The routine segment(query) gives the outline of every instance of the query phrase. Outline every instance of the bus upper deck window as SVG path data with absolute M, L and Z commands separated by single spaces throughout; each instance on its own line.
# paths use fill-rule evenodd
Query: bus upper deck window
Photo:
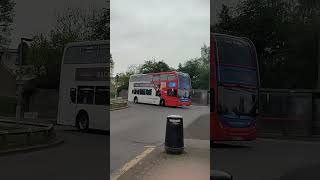
M 168 75 L 166 74 L 162 74 L 161 73 L 160 78 L 161 81 L 166 80 L 168 79 Z
M 154 75 L 153 77 L 153 81 L 159 81 L 160 79 L 160 75 Z
M 168 75 L 168 80 L 171 81 L 175 80 L 175 75 Z

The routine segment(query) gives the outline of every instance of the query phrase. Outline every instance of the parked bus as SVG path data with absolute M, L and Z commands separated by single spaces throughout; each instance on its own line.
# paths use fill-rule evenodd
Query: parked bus
M 75 126 L 80 130 L 94 129 L 105 130 L 109 130 L 109 122 L 108 118 L 110 100 L 109 96 L 109 66 L 110 68 L 109 59 L 109 41 L 94 41 L 90 42 L 77 42 L 68 44 L 65 48 L 61 66 L 58 115 L 57 124 Z
M 177 72 L 159 72 L 161 73 L 140 74 L 136 74 L 131 76 L 129 81 L 128 96 L 128 102 L 141 103 L 154 104 L 164 106 L 191 106 L 191 98 L 190 94 L 191 88 L 191 81 L 189 75 L 185 73 Z
M 217 141 L 232 140 L 254 140 L 256 137 L 256 119 L 258 111 L 259 89 L 259 73 L 257 57 L 255 47 L 253 43 L 249 39 L 227 35 L 211 33 L 211 49 L 210 64 L 211 72 L 210 76 L 211 108 L 211 135 L 211 140 Z

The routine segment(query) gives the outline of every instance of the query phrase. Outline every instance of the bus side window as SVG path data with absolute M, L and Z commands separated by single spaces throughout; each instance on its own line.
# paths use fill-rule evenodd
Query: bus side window
M 168 79 L 168 75 L 166 74 L 162 74 L 161 73 L 160 78 L 161 81 L 166 80 Z
M 77 97 L 78 104 L 93 104 L 94 98 L 94 88 L 92 87 L 88 87 L 82 86 L 84 87 L 79 86 L 78 91 L 78 99 Z
M 105 105 L 109 104 L 107 95 L 109 94 L 108 89 L 107 87 L 103 86 L 98 86 L 96 87 L 95 98 L 95 104 L 98 105 Z
M 76 88 L 71 88 L 70 91 L 70 99 L 72 103 L 75 103 L 76 101 Z
M 147 91 L 146 89 L 146 95 L 152 95 L 152 89 L 148 89 Z
M 160 75 L 154 75 L 153 77 L 153 81 L 159 81 L 160 79 Z
M 145 89 L 140 89 L 140 95 L 145 95 L 146 93 Z

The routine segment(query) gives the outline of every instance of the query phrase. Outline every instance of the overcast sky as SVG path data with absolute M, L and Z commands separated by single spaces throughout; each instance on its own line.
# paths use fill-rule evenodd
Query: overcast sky
M 56 14 L 65 11 L 68 7 L 73 8 L 83 8 L 85 9 L 92 8 L 96 9 L 105 6 L 106 0 L 15 0 L 16 4 L 15 9 L 15 15 L 12 35 L 11 40 L 12 38 L 11 48 L 17 48 L 19 41 L 20 37 L 31 37 L 35 34 L 39 32 L 45 33 L 49 31 L 55 23 Z
M 191 58 L 200 57 L 200 49 L 203 44 L 209 44 L 210 18 L 210 0 L 141 0 L 137 1 L 127 0 L 111 0 L 111 51 L 115 64 L 114 73 L 125 72 L 130 64 L 141 64 L 145 61 L 154 57 L 158 59 L 162 59 L 168 64 L 173 67 L 177 67 L 179 63 L 182 63 Z

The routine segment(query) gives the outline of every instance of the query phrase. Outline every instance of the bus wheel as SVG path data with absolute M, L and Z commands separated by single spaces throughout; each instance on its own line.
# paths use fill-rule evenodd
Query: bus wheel
M 165 100 L 163 99 L 161 100 L 160 101 L 160 106 L 165 106 Z
M 77 116 L 76 120 L 77 122 L 77 126 L 78 130 L 82 131 L 83 132 L 87 131 L 89 127 L 89 118 L 87 113 L 83 111 L 80 111 L 78 115 Z
M 136 97 L 134 97 L 134 103 L 137 104 L 138 102 L 138 98 Z

